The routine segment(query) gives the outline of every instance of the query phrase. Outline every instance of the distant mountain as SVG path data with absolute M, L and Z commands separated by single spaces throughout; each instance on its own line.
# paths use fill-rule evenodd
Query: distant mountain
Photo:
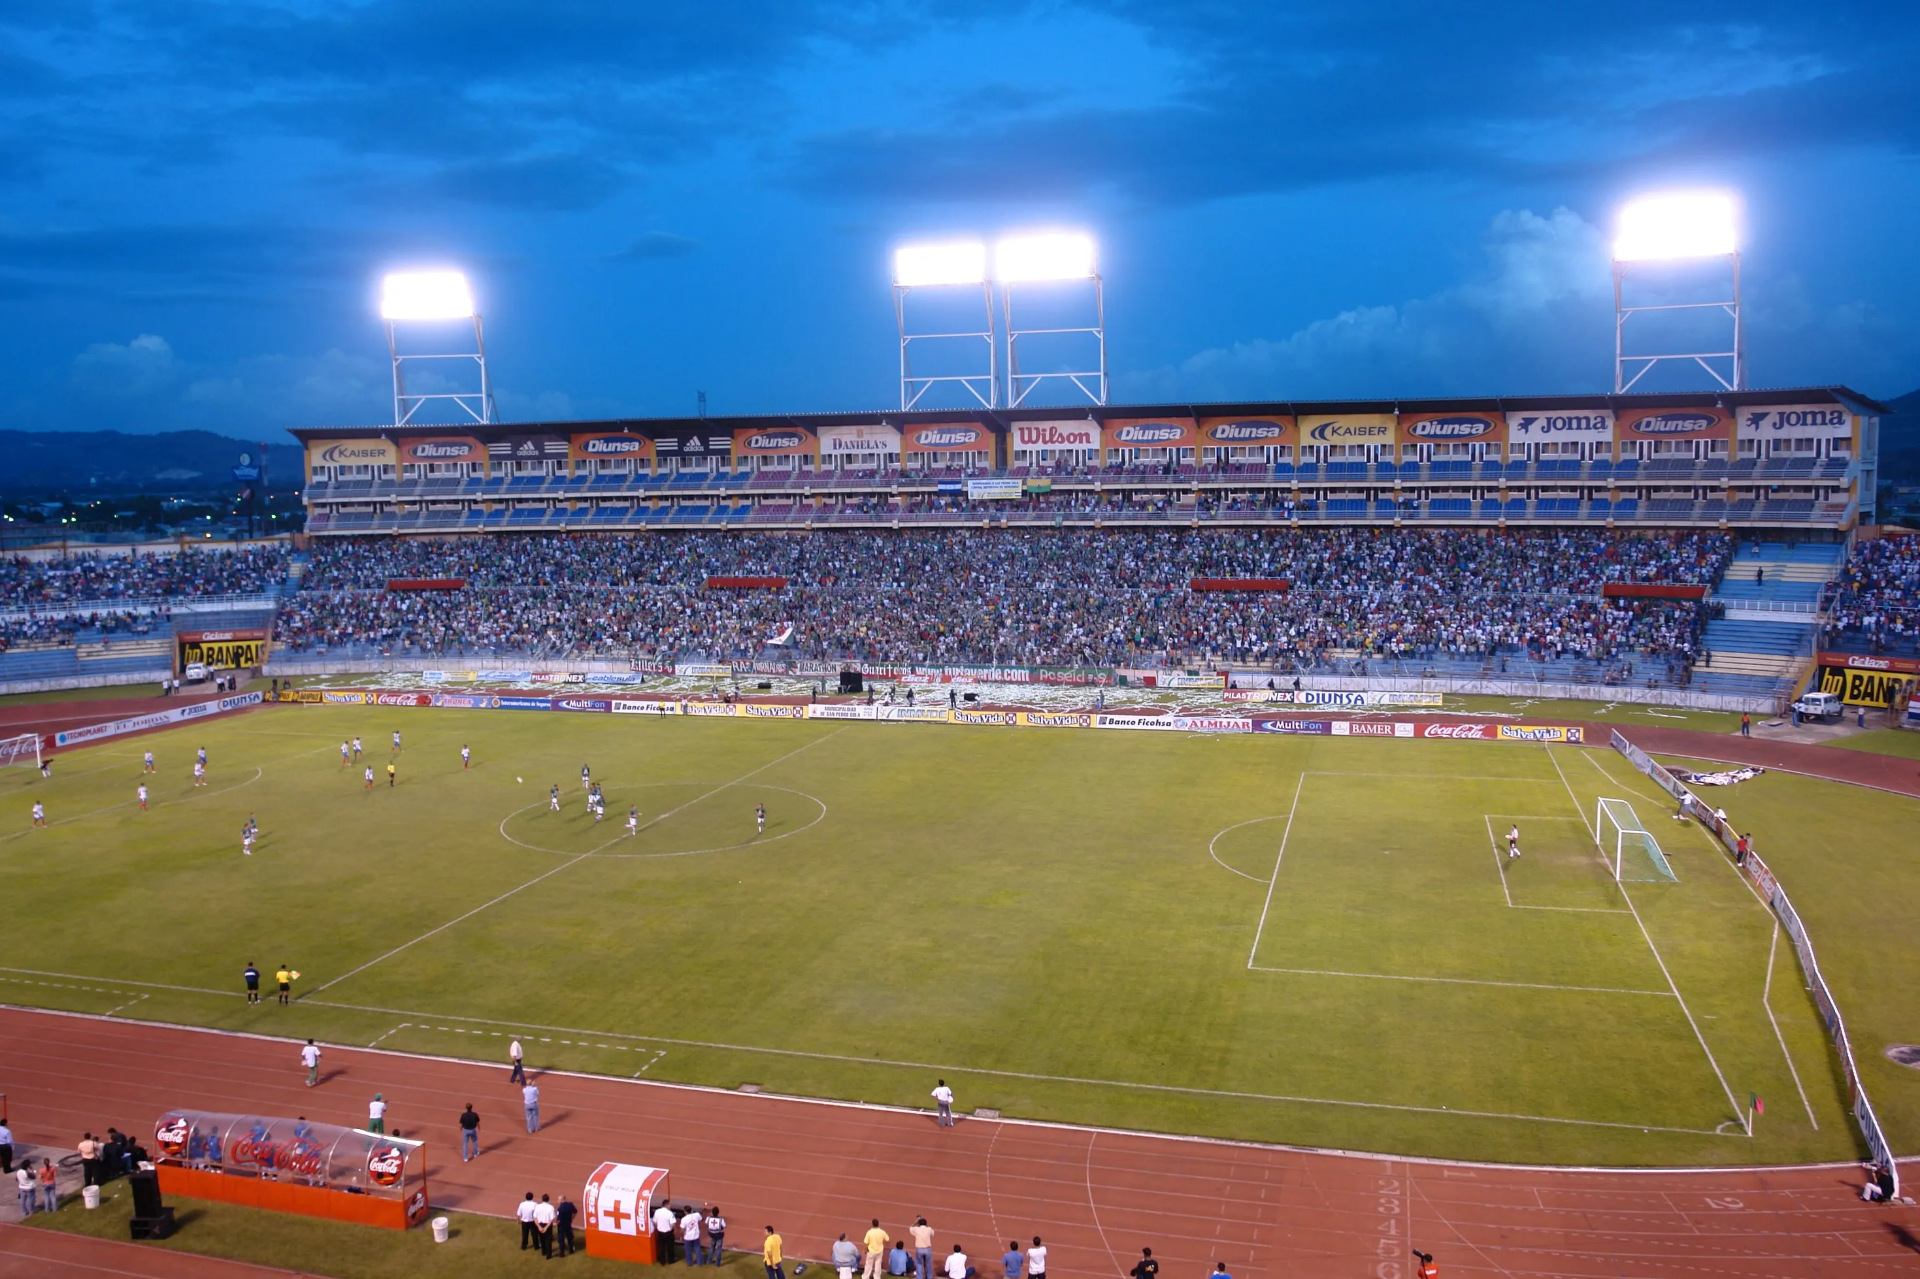
M 1920 389 L 1886 402 L 1892 411 L 1880 418 L 1880 476 L 1883 482 L 1911 483 L 1920 482 Z
M 197 430 L 149 434 L 114 432 L 36 432 L 0 431 L 0 494 L 54 498 L 144 493 L 183 494 L 237 489 L 232 473 L 242 453 L 251 454 L 256 465 L 261 460 L 261 445 L 210 432 Z M 301 486 L 304 476 L 300 448 L 282 444 L 267 447 L 270 487 L 277 491 Z

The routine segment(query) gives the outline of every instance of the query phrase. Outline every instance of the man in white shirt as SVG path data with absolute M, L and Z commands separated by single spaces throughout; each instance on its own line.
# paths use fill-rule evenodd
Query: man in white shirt
M 538 1242 L 534 1226 L 534 1214 L 537 1208 L 533 1192 L 529 1191 L 516 1207 L 516 1216 L 521 1225 L 521 1251 Z
M 318 1067 L 322 1052 L 311 1038 L 300 1051 L 301 1064 L 308 1070 L 307 1086 L 311 1087 L 316 1085 L 318 1081 Z
M 537 1133 L 540 1127 L 539 1104 L 540 1093 L 537 1085 L 528 1082 L 522 1089 L 524 1109 L 528 1134 Z
M 1029 1279 L 1044 1279 L 1047 1267 L 1047 1250 L 1039 1236 L 1035 1236 L 1027 1253 L 1028 1271 Z
M 962 1249 L 961 1245 L 956 1244 L 944 1263 L 944 1272 L 948 1279 L 976 1279 L 977 1271 L 969 1263 L 969 1259 Z
M 527 1081 L 523 1067 L 523 1050 L 521 1042 L 516 1037 L 512 1040 L 509 1050 L 509 1055 L 511 1066 L 510 1083 L 519 1083 L 524 1085 Z
M 941 1126 L 953 1126 L 952 1105 L 954 1098 L 952 1091 L 942 1078 L 931 1094 L 937 1105 L 937 1123 Z
M 547 1195 L 542 1195 L 540 1201 L 533 1210 L 533 1221 L 540 1250 L 544 1258 L 551 1259 L 553 1255 L 554 1233 L 554 1224 L 556 1217 L 556 1210 Z
M 659 1264 L 671 1264 L 675 1261 L 674 1252 L 676 1217 L 670 1205 L 663 1202 L 654 1211 L 652 1215 L 653 1230 L 660 1242 Z
M 387 1107 L 382 1094 L 376 1093 L 375 1097 L 369 1104 L 369 1116 L 367 1131 L 379 1134 L 384 1134 L 384 1117 Z
M 690 1207 L 680 1222 L 681 1236 L 685 1260 L 688 1265 L 702 1265 L 704 1260 L 704 1252 L 701 1241 L 702 1215 L 697 1207 Z

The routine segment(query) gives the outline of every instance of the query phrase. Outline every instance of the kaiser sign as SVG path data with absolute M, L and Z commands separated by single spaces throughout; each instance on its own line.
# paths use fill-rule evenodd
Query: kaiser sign
M 1299 419 L 1302 443 L 1316 445 L 1391 444 L 1398 419 L 1392 414 L 1358 414 Z

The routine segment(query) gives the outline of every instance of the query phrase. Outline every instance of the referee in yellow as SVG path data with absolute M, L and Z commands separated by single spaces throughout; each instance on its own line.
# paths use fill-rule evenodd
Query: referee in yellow
M 278 989 L 278 1002 L 284 1006 L 290 1004 L 290 990 L 292 982 L 300 976 L 298 972 L 291 969 L 283 963 L 276 972 L 275 977 Z

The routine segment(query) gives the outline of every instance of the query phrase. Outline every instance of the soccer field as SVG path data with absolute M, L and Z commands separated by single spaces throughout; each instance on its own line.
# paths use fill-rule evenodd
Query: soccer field
M 485 1059 L 522 1031 L 535 1065 L 918 1106 L 943 1074 L 965 1108 L 996 1107 L 1006 1115 L 1402 1153 L 1553 1163 L 1698 1164 L 1849 1158 L 1858 1148 L 1820 1025 L 1772 917 L 1702 831 L 1667 819 L 1671 804 L 1612 751 L 1502 743 L 1181 735 L 280 705 L 254 714 L 61 755 L 51 783 L 22 768 L 0 778 L 8 952 L 0 999 Z M 1600 796 L 1629 800 L 1666 849 L 1681 882 L 1615 884 L 1588 829 Z M 246 961 L 301 970 L 295 1008 L 244 1004 L 238 975 Z M 337 748 L 356 733 L 380 776 L 371 791 Z M 160 763 L 149 812 L 132 801 L 147 748 Z M 607 820 L 587 817 L 581 766 L 606 786 Z M 196 791 L 189 770 L 197 745 L 211 755 L 210 784 Z M 250 813 L 263 829 L 253 857 L 241 856 L 239 831 Z M 1768 1104 L 1752 1138 L 1739 1121 L 1753 1092 Z M 26 830 L 32 800 L 47 803 L 50 829 Z M 1504 833 L 1518 823 L 1525 856 L 1506 859 Z

